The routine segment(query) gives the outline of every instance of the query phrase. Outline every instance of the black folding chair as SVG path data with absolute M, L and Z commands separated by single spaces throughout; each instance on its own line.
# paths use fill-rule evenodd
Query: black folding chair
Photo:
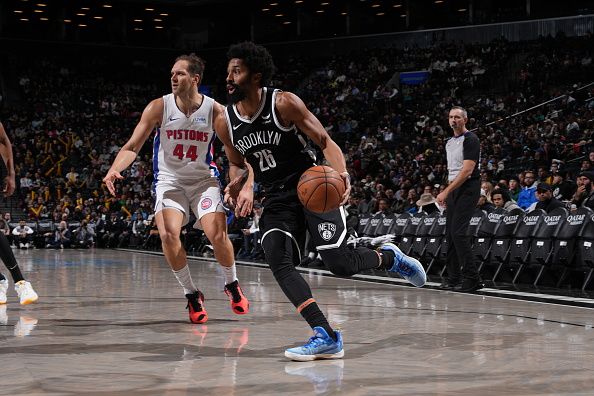
M 439 214 L 430 230 L 426 239 L 425 250 L 425 256 L 430 259 L 426 270 L 427 274 L 435 262 L 439 261 L 440 253 L 444 249 L 447 253 L 447 245 L 445 241 L 446 222 L 446 218 L 445 214 Z
M 492 244 L 492 240 L 501 221 L 501 220 L 508 212 L 503 209 L 499 208 L 481 217 L 479 222 L 475 221 L 474 230 L 468 229 L 472 232 L 470 234 L 473 238 L 473 254 L 475 260 L 479 261 L 478 270 L 480 272 L 485 262 L 489 260 Z M 478 212 L 475 212 L 477 216 L 480 216 L 482 211 Z M 473 221 L 471 218 L 471 226 Z
M 544 218 L 547 213 L 539 209 L 526 214 L 522 219 L 516 229 L 510 245 L 510 264 L 517 266 L 517 271 L 513 279 L 512 284 L 517 278 L 519 273 L 529 262 L 531 249 L 531 242 Z
M 498 266 L 493 279 L 493 281 L 504 264 L 508 263 L 511 240 L 517 227 L 518 227 L 525 213 L 520 209 L 503 216 L 500 220 L 500 223 L 495 232 L 491 245 L 491 262 L 497 264 Z
M 393 214 L 389 214 L 389 215 L 384 216 L 381 220 L 380 224 L 377 227 L 376 231 L 376 235 L 379 236 L 388 234 L 391 229 L 394 222 L 397 216 Z
M 426 245 L 432 228 L 436 222 L 440 214 L 438 211 L 433 212 L 433 213 L 422 218 L 421 222 L 417 229 L 416 235 L 415 235 L 411 249 L 411 255 L 418 258 L 418 259 L 422 259 L 425 255 Z
M 418 212 L 411 217 L 404 228 L 402 232 L 402 237 L 401 241 L 398 246 L 402 252 L 408 255 L 410 253 L 414 239 L 417 233 L 417 229 L 418 229 L 423 219 L 427 214 L 426 212 Z
M 403 238 L 404 231 L 413 215 L 408 212 L 404 212 L 396 217 L 393 222 L 391 227 L 387 233 L 395 235 L 395 241 L 398 245 L 402 240 L 402 236 Z
M 358 222 L 357 229 L 356 231 L 358 236 L 363 236 L 364 234 L 363 233 L 367 226 L 371 218 L 371 214 L 363 214 L 358 216 Z
M 563 208 L 557 208 L 550 213 L 545 215 L 540 226 L 536 232 L 531 242 L 530 251 L 531 251 L 529 265 L 539 265 L 540 269 L 533 284 L 536 286 L 546 268 L 550 266 L 553 261 L 554 243 L 558 233 L 568 215 L 567 209 Z M 513 284 L 515 283 L 519 276 L 523 267 L 521 266 L 515 276 Z
M 582 285 L 582 290 L 585 290 L 589 283 L 594 272 L 594 252 L 593 248 L 594 240 L 594 211 L 587 207 L 581 207 L 575 212 L 568 215 L 564 223 L 557 236 L 555 243 L 555 249 L 553 258 L 553 262 L 564 265 L 564 269 L 557 283 L 558 288 L 564 279 L 567 273 L 571 268 L 584 269 L 589 270 Z

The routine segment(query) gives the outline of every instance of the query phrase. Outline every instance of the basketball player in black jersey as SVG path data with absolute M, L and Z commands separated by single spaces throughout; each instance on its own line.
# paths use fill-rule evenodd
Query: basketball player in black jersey
M 38 300 L 38 296 L 29 282 L 24 279 L 6 236 L 0 232 L 0 257 L 10 272 L 14 282 L 16 291 L 19 297 L 20 304 L 25 305 L 30 304 Z M 4 188 L 3 192 L 7 197 L 13 194 L 15 190 L 15 175 L 12 150 L 12 145 L 1 122 L 0 123 L 0 154 L 2 158 L 0 162 L 0 173 L 4 181 Z M 3 274 L 0 273 L 0 306 L 7 303 L 6 293 L 8 288 L 8 281 Z
M 343 203 L 347 200 L 351 189 L 343 153 L 299 97 L 289 92 L 284 92 L 267 87 L 274 69 L 272 58 L 265 48 L 250 42 L 233 45 L 228 51 L 227 88 L 230 102 L 224 114 L 215 120 L 215 128 L 223 143 L 241 154 L 253 170 L 250 174 L 265 190 L 260 228 L 265 258 L 282 290 L 313 329 L 315 334 L 304 346 L 288 349 L 284 355 L 291 359 L 303 361 L 326 358 L 340 358 L 344 355 L 341 333 L 333 330 L 314 299 L 309 286 L 295 267 L 300 261 L 307 226 L 324 261 L 333 273 L 347 277 L 366 269 L 384 268 L 401 274 L 416 286 L 423 286 L 426 276 L 420 262 L 405 255 L 393 244 L 385 244 L 377 251 L 364 248 L 350 249 L 346 247 L 346 218 L 342 208 L 323 214 L 311 213 L 304 208 L 297 197 L 296 188 L 299 176 L 315 163 L 307 148 L 307 137 L 320 147 L 329 165 L 341 174 L 346 186 Z M 253 194 L 250 179 L 241 190 L 241 202 L 247 202 L 245 195 Z M 232 204 L 233 197 L 228 195 L 229 200 Z

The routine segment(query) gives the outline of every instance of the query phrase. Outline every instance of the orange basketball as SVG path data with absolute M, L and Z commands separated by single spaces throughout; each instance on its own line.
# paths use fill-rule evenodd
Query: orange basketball
M 344 182 L 339 173 L 332 168 L 327 166 L 315 166 L 306 170 L 299 179 L 298 188 L 298 195 L 301 202 L 307 209 L 313 212 L 320 213 L 328 212 L 339 207 L 346 187 Z

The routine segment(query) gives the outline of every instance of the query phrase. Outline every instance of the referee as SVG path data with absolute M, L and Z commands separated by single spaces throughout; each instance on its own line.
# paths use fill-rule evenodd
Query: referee
M 447 259 L 447 278 L 442 285 L 442 289 L 470 292 L 483 288 L 473 257 L 471 246 L 471 239 L 466 233 L 472 215 L 480 196 L 480 182 L 478 166 L 480 154 L 480 141 L 476 134 L 467 130 L 466 125 L 468 120 L 466 109 L 456 106 L 449 111 L 449 124 L 453 131 L 453 137 L 448 140 L 446 146 L 448 173 L 448 187 L 435 198 L 440 207 L 446 205 L 446 239 L 448 244 Z

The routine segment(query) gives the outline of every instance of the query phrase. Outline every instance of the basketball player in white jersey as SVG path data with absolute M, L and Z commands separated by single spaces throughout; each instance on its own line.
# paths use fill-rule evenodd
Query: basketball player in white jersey
M 202 228 L 212 245 L 216 259 L 221 264 L 226 279 L 225 293 L 230 297 L 232 310 L 237 314 L 246 314 L 249 310 L 249 304 L 238 283 L 235 266 L 233 247 L 227 235 L 226 215 L 223 207 L 217 169 L 213 161 L 213 147 L 215 136 L 213 120 L 224 111 L 223 107 L 211 98 L 198 92 L 204 68 L 204 63 L 196 54 L 178 56 L 171 70 L 172 93 L 151 101 L 145 109 L 131 137 L 118 153 L 104 180 L 111 194 L 115 195 L 114 180 L 123 178 L 121 172 L 133 163 L 142 146 L 155 128 L 153 159 L 155 206 L 155 217 L 165 257 L 186 295 L 191 323 L 205 323 L 208 318 L 204 305 L 204 296 L 193 283 L 187 263 L 186 253 L 181 243 L 180 234 L 182 227 L 188 223 L 191 209 L 198 220 L 195 226 Z M 235 177 L 239 167 L 231 166 L 230 177 Z M 243 158 L 231 158 L 229 162 L 243 164 Z

